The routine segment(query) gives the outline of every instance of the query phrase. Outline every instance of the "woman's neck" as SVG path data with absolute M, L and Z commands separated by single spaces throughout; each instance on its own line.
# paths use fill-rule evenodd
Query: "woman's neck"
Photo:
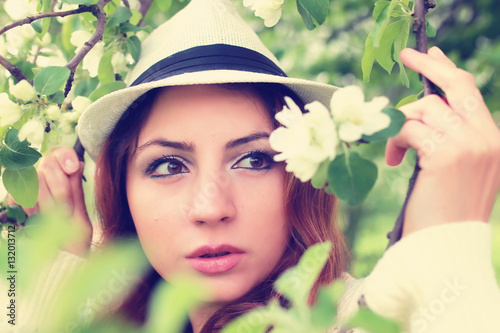
M 211 304 L 205 304 L 200 306 L 193 312 L 189 313 L 189 319 L 191 323 L 193 329 L 193 333 L 200 333 L 202 328 L 208 320 L 217 310 L 221 308 L 221 305 Z

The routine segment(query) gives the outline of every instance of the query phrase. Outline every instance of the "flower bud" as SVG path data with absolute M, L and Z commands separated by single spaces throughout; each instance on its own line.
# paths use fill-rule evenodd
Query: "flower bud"
M 82 30 L 77 30 L 79 31 L 75 31 L 71 34 L 70 41 L 71 44 L 78 48 L 82 47 L 92 36 L 92 35 L 93 34 L 88 31 Z
M 41 121 L 33 119 L 25 123 L 20 130 L 18 134 L 18 139 L 21 141 L 28 140 L 31 144 L 36 146 L 41 145 L 44 139 L 44 126 Z
M 72 134 L 73 132 L 73 126 L 68 122 L 64 121 L 59 124 L 58 129 L 64 134 Z
M 51 120 L 56 121 L 60 119 L 61 113 L 59 107 L 56 105 L 52 105 L 47 108 L 46 113 L 47 117 Z
M 89 98 L 82 96 L 77 96 L 71 103 L 74 110 L 80 113 L 81 114 L 92 102 Z
M 23 101 L 26 102 L 33 100 L 36 96 L 37 95 L 35 90 L 31 84 L 27 81 L 23 80 L 12 86 L 10 86 L 10 92 L 14 97 Z
M 119 73 L 127 70 L 127 60 L 124 54 L 120 52 L 116 52 L 118 53 L 114 53 L 111 60 L 111 63 L 114 69 L 115 73 Z
M 0 93 L 0 127 L 9 126 L 7 125 L 12 125 L 20 119 L 22 115 L 22 111 L 19 105 L 11 101 L 6 93 Z

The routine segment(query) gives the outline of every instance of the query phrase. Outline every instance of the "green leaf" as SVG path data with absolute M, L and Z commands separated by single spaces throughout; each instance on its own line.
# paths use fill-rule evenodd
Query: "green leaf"
M 88 96 L 93 101 L 95 101 L 105 95 L 114 91 L 122 89 L 126 87 L 126 84 L 122 81 L 113 81 L 115 82 L 110 82 L 103 84 Z
M 426 20 L 426 33 L 427 37 L 432 38 L 434 38 L 436 35 L 436 29 L 432 26 L 428 20 Z
M 363 135 L 362 139 L 371 142 L 379 141 L 383 141 L 398 134 L 402 127 L 406 121 L 405 115 L 400 111 L 394 108 L 383 108 L 382 112 L 390 116 L 391 120 L 389 127 L 372 135 L 368 136 Z
M 8 206 L 6 210 L 7 217 L 11 219 L 16 221 L 18 224 L 22 223 L 26 220 L 27 216 L 22 207 L 15 205 L 11 205 L 13 206 Z
M 116 10 L 116 11 L 109 20 L 106 25 L 106 27 L 112 27 L 121 23 L 128 21 L 132 16 L 132 12 L 128 8 L 119 6 Z
M 399 326 L 394 322 L 388 319 L 382 317 L 369 310 L 365 309 L 360 309 L 353 318 L 348 321 L 347 327 L 352 328 L 361 328 L 366 330 L 370 332 L 391 333 L 397 333 L 401 332 Z
M 375 49 L 373 45 L 372 36 L 372 32 L 370 32 L 365 42 L 365 51 L 362 59 L 362 63 L 363 81 L 364 82 L 366 83 L 370 81 L 371 72 L 372 70 L 375 59 Z
M 138 37 L 136 36 L 132 36 L 127 39 L 126 44 L 128 52 L 130 53 L 133 59 L 137 62 L 139 58 L 141 51 L 141 43 Z
M 314 30 L 317 25 L 312 17 L 305 9 L 300 3 L 299 0 L 296 0 L 297 9 L 301 16 L 305 25 L 308 30 Z
M 188 320 L 188 311 L 190 311 L 196 306 L 203 296 L 207 294 L 207 290 L 190 278 L 184 277 L 178 277 L 170 284 L 164 280 L 155 291 L 151 304 L 151 308 L 147 328 L 148 332 L 181 332 L 186 320 Z
M 14 128 L 10 128 L 6 134 L 5 139 L 5 143 L 0 150 L 0 160 L 3 165 L 6 169 L 14 170 L 26 168 L 31 166 L 35 164 L 42 155 L 36 150 L 30 147 L 29 148 L 29 143 L 25 140 L 22 142 L 19 141 L 18 136 L 19 131 Z
M 77 96 L 83 96 L 88 97 L 97 87 L 99 83 L 99 82 L 98 78 L 89 78 L 88 80 L 82 81 L 77 84 L 74 88 L 74 95 Z
M 339 155 L 334 159 L 329 168 L 328 176 L 329 186 L 336 196 L 350 205 L 356 205 L 364 200 L 375 183 L 377 176 L 377 168 L 374 163 L 361 157 L 357 152 L 349 152 L 349 155 L 343 154 Z
M 43 28 L 41 22 L 41 20 L 37 20 L 37 21 L 32 22 L 31 25 L 33 29 L 34 29 L 36 33 L 40 34 L 42 32 Z
M 383 10 L 387 8 L 389 6 L 390 2 L 391 1 L 384 0 L 382 1 L 377 1 L 374 6 L 374 9 L 372 14 L 372 18 L 375 22 L 378 19 Z
M 91 309 L 96 314 L 109 308 L 118 300 L 122 300 L 124 296 L 134 288 L 144 275 L 149 263 L 136 239 L 128 241 L 114 242 L 105 247 L 101 248 L 88 259 L 82 262 L 77 274 L 72 274 L 68 276 L 62 288 L 58 302 L 54 305 L 50 323 L 53 327 L 47 327 L 46 332 L 64 332 L 67 328 L 68 323 L 78 323 L 85 327 L 88 323 L 82 323 L 82 310 Z
M 37 37 L 41 40 L 48 31 L 50 27 L 51 22 L 51 18 L 49 17 L 47 18 L 43 18 L 41 21 L 41 28 L 42 28 L 40 32 L 37 31 Z M 52 0 L 42 0 L 42 8 L 41 12 L 52 12 L 51 8 Z
M 120 24 L 120 28 L 119 29 L 120 33 L 127 34 L 125 33 L 132 32 L 136 32 L 144 30 L 144 28 L 136 26 L 137 25 L 132 24 L 129 22 L 124 22 Z
M 378 47 L 382 38 L 384 31 L 389 23 L 394 9 L 399 3 L 400 0 L 391 0 L 390 4 L 382 9 L 376 20 L 376 22 L 373 31 L 373 39 L 374 47 Z
M 311 290 L 328 259 L 332 244 L 329 242 L 325 242 L 312 245 L 303 254 L 297 265 L 287 270 L 279 277 L 275 283 L 275 287 L 278 292 L 282 294 L 295 305 L 303 305 L 307 303 Z
M 101 58 L 101 59 L 98 66 L 98 77 L 100 82 L 104 84 L 104 83 L 113 82 L 115 81 L 115 76 L 113 67 L 111 62 L 114 51 L 115 50 L 111 49 L 107 51 L 106 51 Z
M 329 0 L 298 0 L 300 4 L 309 14 L 315 21 L 319 25 L 323 24 L 327 16 L 329 5 Z
M 400 72 L 399 77 L 404 86 L 409 87 L 410 83 L 404 65 L 401 60 L 399 55 L 402 50 L 406 48 L 409 36 L 412 21 L 411 17 L 407 17 L 404 24 L 400 34 L 396 39 L 394 43 L 393 52 L 394 52 L 393 56 L 396 62 L 398 63 Z
M 328 173 L 328 169 L 330 162 L 330 160 L 325 160 L 319 165 L 318 169 L 312 178 L 311 181 L 312 186 L 317 189 L 321 189 L 324 187 L 327 180 Z
M 314 306 L 311 310 L 311 317 L 314 324 L 323 328 L 327 328 L 331 327 L 334 323 L 336 319 L 334 315 L 337 311 L 336 310 L 341 297 L 345 290 L 345 285 L 338 280 L 333 283 L 327 286 L 320 288 L 318 294 L 318 298 Z
M 419 97 L 423 92 L 422 90 L 420 93 L 413 95 L 408 96 L 399 101 L 395 108 L 397 109 L 404 105 L 417 101 Z
M 85 5 L 90 6 L 91 4 L 91 0 L 62 0 L 63 3 L 72 4 Z
M 155 0 L 156 3 L 159 9 L 164 12 L 167 12 L 170 8 L 172 4 L 172 0 Z
M 39 186 L 37 173 L 35 167 L 31 166 L 32 167 L 14 170 L 8 169 L 4 170 L 2 177 L 4 187 L 17 203 L 23 207 L 30 208 L 34 207 L 37 201 L 38 195 L 38 186 Z
M 65 96 L 64 98 L 64 93 L 60 90 L 59 90 L 55 92 L 57 93 L 48 96 L 49 101 L 53 103 L 59 104 L 63 103 Z
M 35 90 L 41 94 L 47 95 L 51 95 L 57 92 L 64 84 L 70 75 L 70 71 L 67 67 L 54 66 L 50 66 L 42 69 L 35 77 L 33 82 Z
M 248 333 L 265 333 L 269 331 L 269 327 L 274 324 L 277 317 L 276 312 L 282 312 L 275 308 L 268 306 L 264 308 L 259 308 L 254 310 L 250 312 L 247 312 L 233 320 L 223 327 L 221 333 L 239 333 L 243 332 Z
M 395 40 L 401 33 L 401 29 L 403 28 L 404 22 L 403 20 L 399 20 L 392 23 L 384 30 L 383 37 L 380 43 L 378 48 L 375 48 L 375 57 L 378 63 L 390 74 L 395 63 L 393 56 L 393 45 Z

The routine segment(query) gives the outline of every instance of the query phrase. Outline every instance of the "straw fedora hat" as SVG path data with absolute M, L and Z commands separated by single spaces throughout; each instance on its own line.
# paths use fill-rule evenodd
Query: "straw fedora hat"
M 240 83 L 280 83 L 292 89 L 306 103 L 318 100 L 328 106 L 333 92 L 338 88 L 329 85 L 301 79 L 287 77 L 274 56 L 262 43 L 255 32 L 250 28 L 238 14 L 229 0 L 192 0 L 185 8 L 153 31 L 143 42 L 140 59 L 135 67 L 126 78 L 127 87 L 104 96 L 90 105 L 80 118 L 77 127 L 77 131 L 82 144 L 92 159 L 96 159 L 102 146 L 125 110 L 139 97 L 153 88 L 171 86 L 201 84 Z

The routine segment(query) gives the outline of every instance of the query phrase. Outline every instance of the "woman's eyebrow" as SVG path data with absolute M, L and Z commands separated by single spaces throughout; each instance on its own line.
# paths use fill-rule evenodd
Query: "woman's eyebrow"
M 253 141 L 265 138 L 268 139 L 270 135 L 269 133 L 265 132 L 256 132 L 241 138 L 230 140 L 226 145 L 226 149 L 230 149 L 243 145 L 252 141 Z
M 138 151 L 142 150 L 150 146 L 155 146 L 168 147 L 189 152 L 194 152 L 194 145 L 191 143 L 172 141 L 167 140 L 163 139 L 156 139 L 147 142 L 137 148 Z

